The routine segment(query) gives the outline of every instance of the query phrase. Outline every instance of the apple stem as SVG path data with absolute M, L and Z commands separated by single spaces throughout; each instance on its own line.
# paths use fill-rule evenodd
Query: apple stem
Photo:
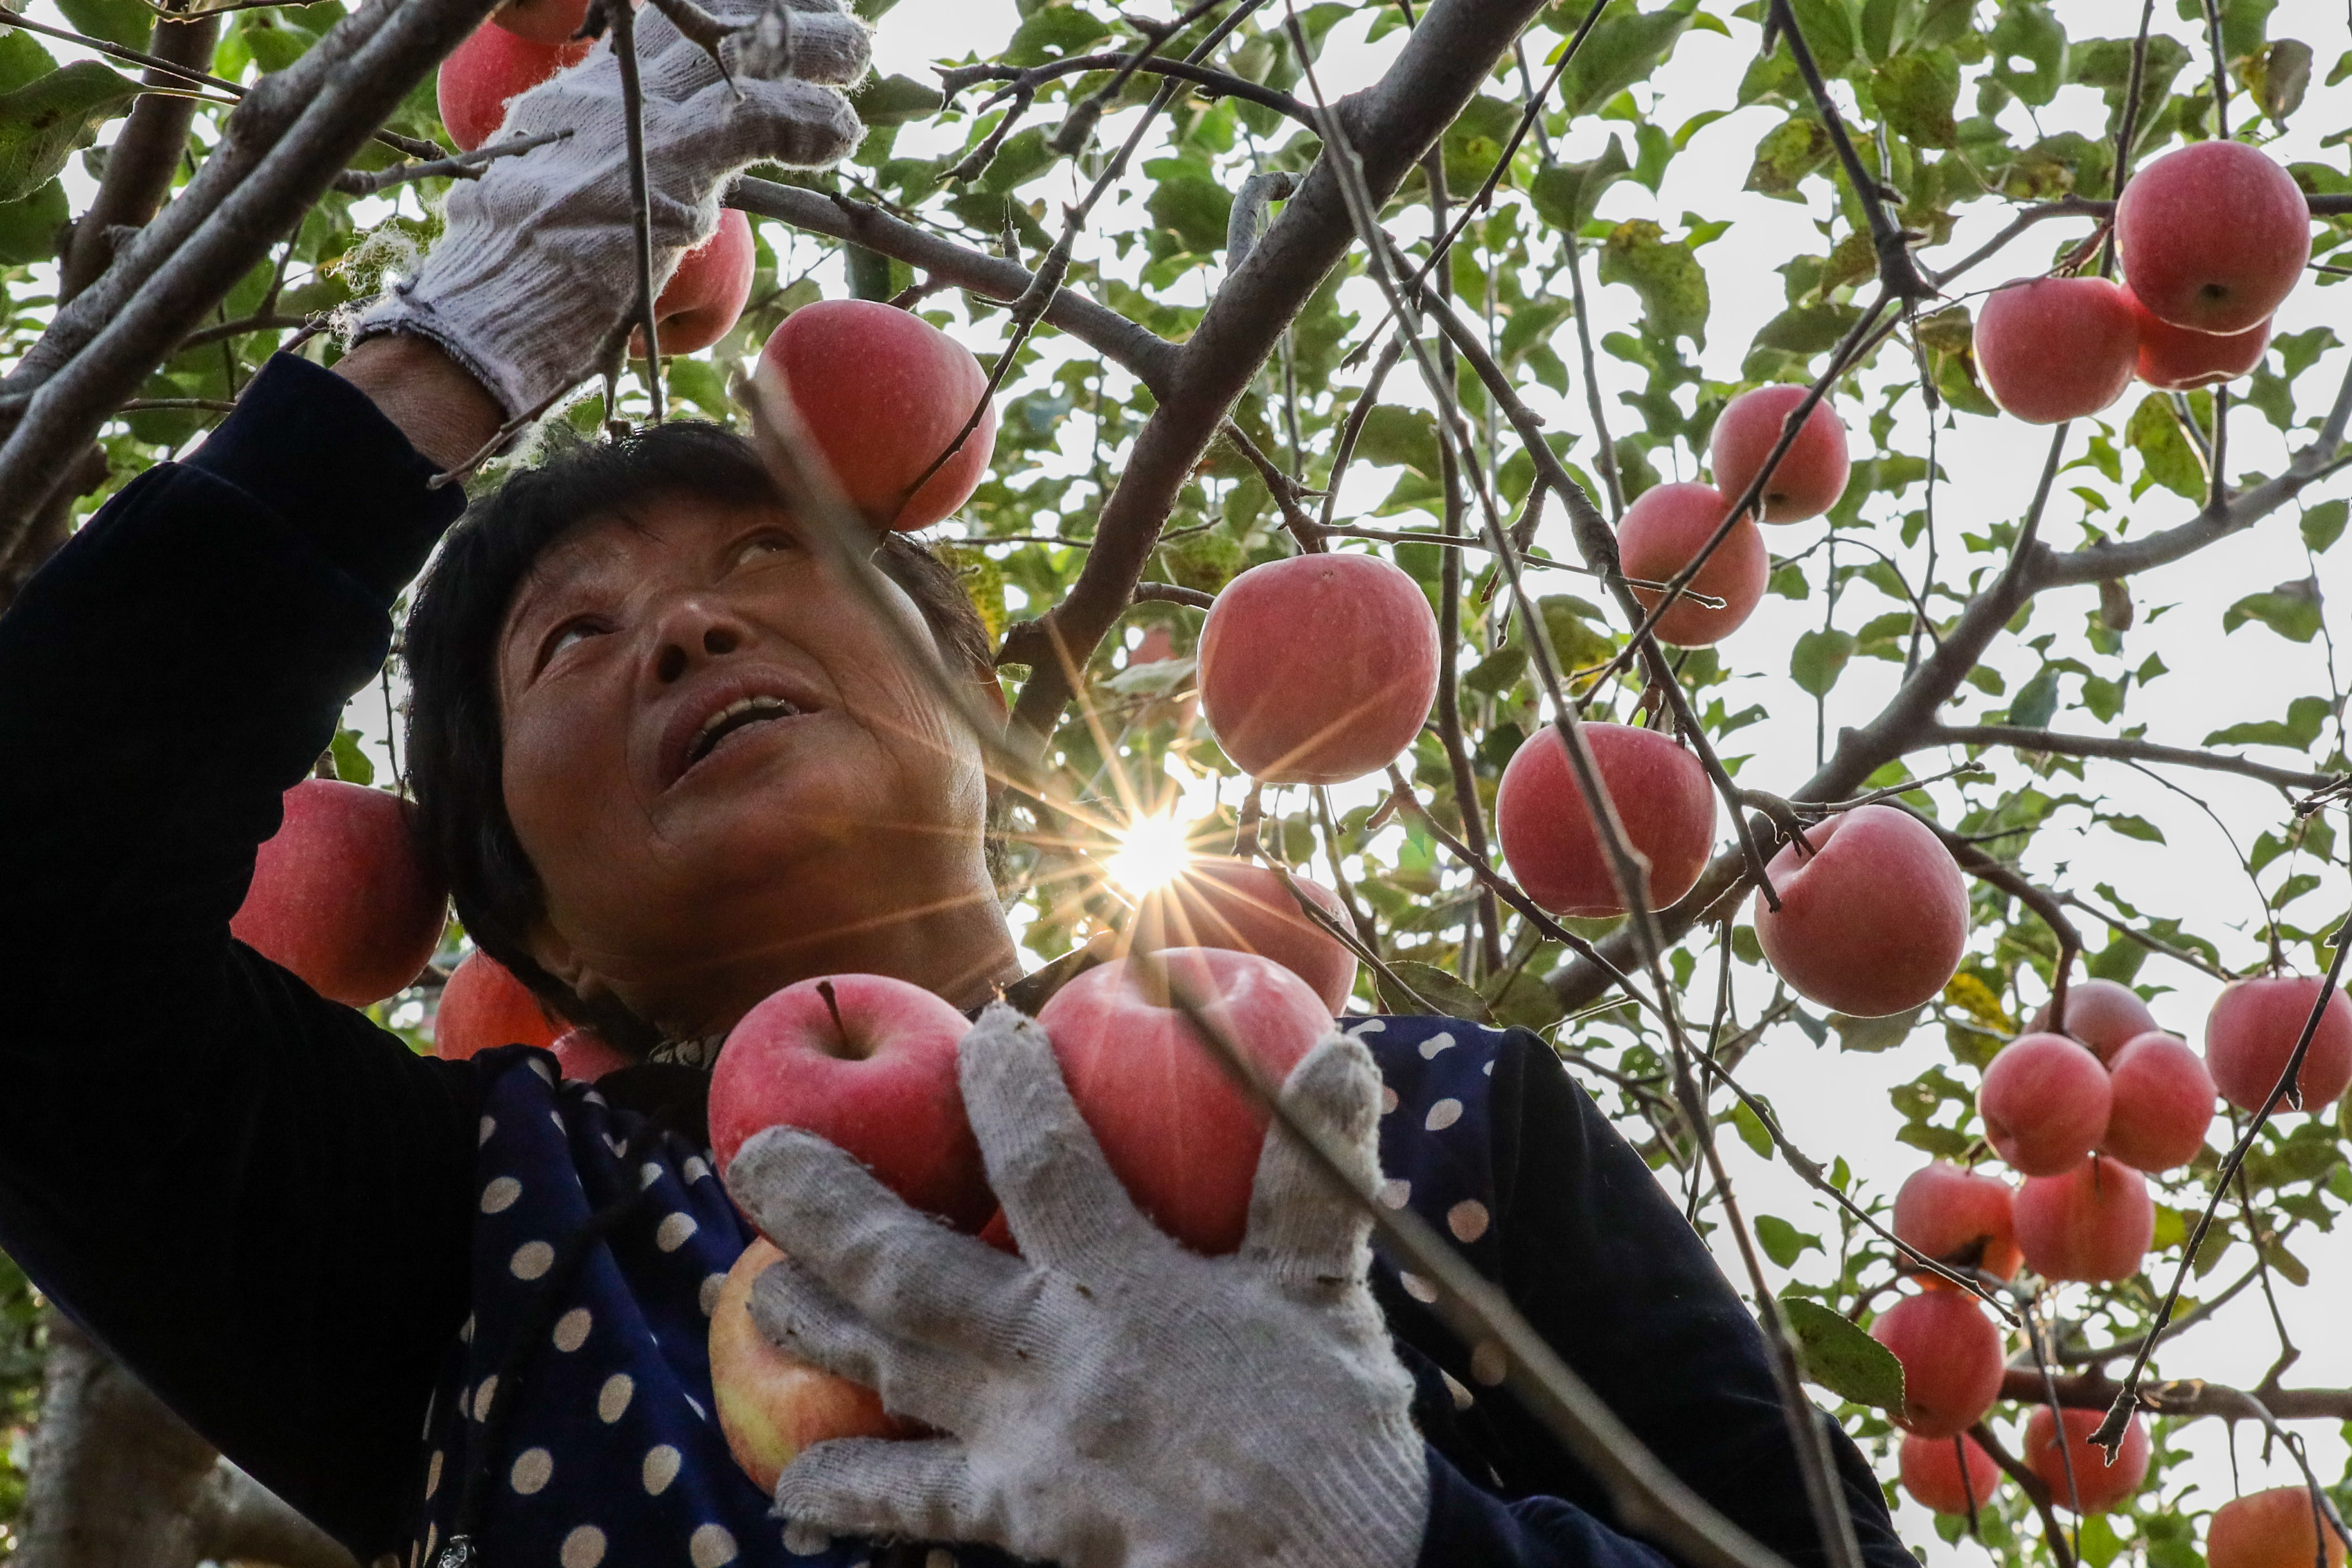
M 819 980 L 816 988 L 827 1007 L 836 1031 L 845 1044 L 848 1033 L 842 1018 L 834 987 L 829 980 Z

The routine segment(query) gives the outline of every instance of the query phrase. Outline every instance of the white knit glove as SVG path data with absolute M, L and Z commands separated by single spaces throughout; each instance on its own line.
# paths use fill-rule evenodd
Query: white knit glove
M 1069 1096 L 1044 1030 L 1000 1003 L 962 1040 L 959 1070 L 967 1111 L 1023 1257 L 1008 1256 L 915 1213 L 835 1146 L 803 1131 L 773 1128 L 744 1144 L 728 1173 L 733 1197 L 789 1255 L 755 1283 L 751 1310 L 761 1329 L 789 1352 L 877 1389 L 887 1407 L 952 1436 L 909 1441 L 841 1439 L 814 1444 L 782 1472 L 775 1502 L 785 1517 L 840 1533 L 988 1543 L 1066 1568 L 1411 1568 L 1425 1529 L 1429 1481 L 1423 1447 L 1408 1414 L 1412 1392 L 1367 1285 L 1369 1221 L 1278 1128 L 1269 1134 L 1257 1168 L 1246 1241 L 1238 1255 L 1211 1259 L 1190 1252 L 1150 1225 L 1120 1187 Z M 1335 1033 L 1299 1062 L 1282 1095 L 1301 1120 L 1330 1128 L 1351 1151 L 1360 1191 L 1375 1184 L 1380 1079 L 1361 1043 Z
M 413 277 L 403 279 L 361 317 L 353 341 L 388 332 L 424 336 L 444 348 L 498 398 L 511 417 L 538 412 L 591 374 L 635 302 L 636 278 L 621 78 L 609 34 L 583 62 L 515 99 L 496 141 L 570 129 L 570 137 L 489 164 L 479 180 L 458 184 L 444 205 L 445 230 Z M 870 42 L 864 24 L 829 0 L 705 0 L 721 24 L 755 29 L 727 37 L 732 88 L 707 52 L 648 4 L 635 14 L 656 289 L 687 250 L 716 231 L 720 194 L 736 173 L 759 160 L 819 167 L 855 149 L 863 127 L 838 88 L 856 82 L 866 69 Z

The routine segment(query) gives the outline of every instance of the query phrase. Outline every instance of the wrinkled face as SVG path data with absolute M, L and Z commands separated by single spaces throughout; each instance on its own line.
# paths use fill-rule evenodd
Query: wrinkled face
M 679 496 L 646 503 L 626 518 L 594 519 L 559 540 L 537 563 L 510 605 L 499 654 L 506 802 L 517 833 L 545 888 L 547 912 L 534 943 L 541 963 L 584 994 L 609 992 L 639 1016 L 684 1035 L 723 1026 L 776 987 L 810 974 L 856 970 L 898 974 L 950 994 L 958 977 L 915 969 L 969 966 L 941 925 L 978 921 L 1003 932 L 983 860 L 985 788 L 979 742 L 919 660 L 937 660 L 929 629 L 906 593 L 875 572 L 878 603 L 784 512 Z

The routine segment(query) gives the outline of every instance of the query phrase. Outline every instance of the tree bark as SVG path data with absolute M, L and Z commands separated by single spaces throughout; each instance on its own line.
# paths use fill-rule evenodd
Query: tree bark
M 191 1568 L 205 1561 L 270 1563 L 285 1568 L 357 1568 L 352 1558 L 315 1526 L 226 1460 L 79 1328 L 51 1308 L 42 1414 L 32 1439 L 31 1469 L 17 1568 Z
M 148 96 L 139 100 L 109 151 L 103 178 L 90 206 L 76 223 L 61 263 L 60 300 L 71 300 L 102 274 L 113 256 L 117 226 L 142 227 L 153 218 L 168 193 L 185 150 L 196 103 L 186 97 Z M 222 23 L 216 15 L 185 22 L 159 21 L 149 51 L 159 58 L 199 70 L 209 70 Z M 144 79 L 150 85 L 184 88 L 184 83 L 151 68 Z

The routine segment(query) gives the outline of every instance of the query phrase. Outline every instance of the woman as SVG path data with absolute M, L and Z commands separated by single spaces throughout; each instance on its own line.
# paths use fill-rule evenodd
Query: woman
M 277 361 L 192 461 L 142 475 L 31 583 L 0 626 L 0 1239 L 39 1284 L 209 1438 L 370 1562 L 512 1564 L 866 1563 L 880 1538 L 982 1542 L 1070 1564 L 1658 1563 L 1658 1552 L 1616 1528 L 1605 1497 L 1433 1320 L 1425 1285 L 1365 1255 L 1363 1226 L 1276 1141 L 1260 1167 L 1250 1249 L 1234 1259 L 1196 1259 L 1141 1226 L 1101 1165 L 1033 1027 L 992 1007 L 962 1047 L 965 1096 L 1025 1260 L 921 1222 L 821 1141 L 771 1132 L 738 1158 L 733 1194 L 796 1255 L 755 1292 L 763 1328 L 941 1429 L 924 1443 L 821 1445 L 786 1469 L 772 1503 L 733 1466 L 713 1422 L 704 1348 L 714 1288 L 752 1233 L 708 1166 L 696 1110 L 713 1040 L 769 992 L 810 974 L 880 972 L 976 1008 L 1019 972 L 988 875 L 981 745 L 937 677 L 994 683 L 970 607 L 916 547 L 885 544 L 877 595 L 810 538 L 740 442 L 687 427 L 557 460 L 483 504 L 444 550 L 407 626 L 415 701 L 410 753 L 423 818 L 471 933 L 564 1009 L 648 1058 L 593 1090 L 557 1083 L 546 1054 L 510 1047 L 460 1063 L 426 1059 L 233 941 L 227 928 L 278 810 L 387 649 L 391 607 L 461 508 L 434 479 L 562 395 L 626 315 L 633 278 L 614 64 L 599 56 L 519 102 L 509 130 L 575 129 L 451 197 L 446 237 L 368 318 L 335 371 Z M 1354 1020 L 1302 1062 L 1284 1093 L 1352 1143 L 1362 1176 L 1444 1226 L 1685 1479 L 1793 1563 L 1822 1560 L 1754 1325 L 1644 1168 L 1535 1040 L 1441 1019 Z M 661 266 L 709 227 L 723 179 L 757 157 L 830 162 L 857 132 L 834 85 L 863 69 L 863 37 L 847 18 L 801 0 L 787 76 L 731 88 L 655 12 L 639 20 Z M 1844 1490 L 1873 1568 L 1908 1563 L 1865 1467 L 1841 1438 Z

